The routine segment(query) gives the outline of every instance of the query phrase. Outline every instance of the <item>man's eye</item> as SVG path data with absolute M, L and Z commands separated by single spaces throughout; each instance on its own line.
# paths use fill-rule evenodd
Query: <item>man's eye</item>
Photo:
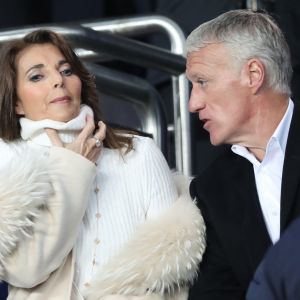
M 42 79 L 44 77 L 42 75 L 38 74 L 34 75 L 33 74 L 30 78 L 30 81 L 36 82 Z
M 207 82 L 207 80 L 199 80 L 197 81 L 201 86 L 205 86 Z
M 73 72 L 71 68 L 69 68 L 62 70 L 61 73 L 63 76 L 70 76 L 74 73 Z

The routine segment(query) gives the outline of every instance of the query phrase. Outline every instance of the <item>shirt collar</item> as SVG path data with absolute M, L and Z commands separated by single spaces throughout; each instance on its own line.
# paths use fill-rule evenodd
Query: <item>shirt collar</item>
M 266 152 L 267 153 L 274 144 L 278 144 L 283 154 L 285 153 L 288 135 L 292 117 L 293 114 L 294 104 L 290 98 L 289 101 L 288 107 L 282 119 L 269 140 L 267 145 Z M 246 147 L 235 144 L 231 146 L 231 150 L 235 153 L 247 159 L 253 164 L 259 164 L 259 163 L 255 157 Z
M 279 144 L 283 153 L 285 153 L 288 135 L 292 117 L 293 114 L 294 104 L 290 98 L 289 101 L 288 107 L 284 115 L 284 116 L 274 132 L 268 144 L 268 147 L 271 141 L 274 140 L 278 141 Z

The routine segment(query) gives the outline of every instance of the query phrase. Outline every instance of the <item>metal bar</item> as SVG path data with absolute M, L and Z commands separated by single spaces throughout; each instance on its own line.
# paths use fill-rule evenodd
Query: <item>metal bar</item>
M 258 9 L 258 1 L 256 0 L 247 0 L 246 3 L 247 8 L 252 10 L 255 11 Z
M 185 68 L 185 60 L 181 55 L 173 54 L 166 50 L 143 43 L 124 37 L 103 32 L 98 32 L 89 28 L 85 28 L 81 26 L 76 26 L 75 25 L 68 27 L 59 27 L 47 26 L 45 28 L 54 30 L 63 34 L 71 42 L 73 47 L 86 47 L 89 51 L 93 51 L 94 55 L 99 54 L 104 54 L 112 58 L 121 60 L 145 67 L 153 67 L 174 75 L 178 75 L 184 72 Z M 14 38 L 23 36 L 28 32 L 32 31 L 32 27 L 18 31 L 8 31 L 0 32 L 0 44 L 6 41 L 16 39 Z M 89 58 L 85 52 L 85 59 Z
M 161 102 L 157 100 L 159 96 L 153 86 L 146 81 L 135 76 L 94 64 L 88 63 L 84 63 L 91 73 L 95 75 L 97 84 L 101 87 L 101 93 L 107 94 L 115 96 L 119 99 L 131 102 L 139 112 L 141 119 L 141 128 L 138 128 L 143 132 L 152 134 L 153 138 L 159 147 L 166 153 L 166 148 L 167 130 L 163 131 L 167 126 Z

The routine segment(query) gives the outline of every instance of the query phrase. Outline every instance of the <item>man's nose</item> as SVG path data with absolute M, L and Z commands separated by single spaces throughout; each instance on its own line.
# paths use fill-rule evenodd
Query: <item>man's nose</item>
M 190 97 L 188 105 L 189 109 L 189 111 L 193 113 L 196 112 L 197 112 L 205 107 L 205 103 L 203 97 L 195 87 L 193 87 L 191 91 Z

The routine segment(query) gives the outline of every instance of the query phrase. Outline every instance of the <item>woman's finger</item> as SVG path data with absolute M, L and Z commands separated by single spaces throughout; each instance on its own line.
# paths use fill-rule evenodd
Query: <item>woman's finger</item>
M 106 134 L 106 125 L 101 121 L 99 121 L 98 124 L 99 129 L 96 131 L 92 138 L 94 140 L 94 144 L 96 148 L 101 148 L 103 146 L 103 142 L 105 138 Z
M 62 147 L 64 146 L 63 143 L 60 138 L 56 130 L 54 129 L 49 128 L 45 128 L 45 131 L 49 138 L 53 146 Z
M 106 134 L 106 124 L 104 122 L 100 121 L 99 120 L 98 125 L 99 129 L 97 131 L 94 135 L 94 138 L 97 139 L 101 140 L 102 142 L 105 138 Z
M 95 128 L 95 126 L 94 121 L 92 116 L 88 115 L 86 119 L 87 119 L 86 125 L 85 126 L 78 136 L 77 139 L 78 140 L 83 140 L 83 141 L 89 138 L 93 132 Z

